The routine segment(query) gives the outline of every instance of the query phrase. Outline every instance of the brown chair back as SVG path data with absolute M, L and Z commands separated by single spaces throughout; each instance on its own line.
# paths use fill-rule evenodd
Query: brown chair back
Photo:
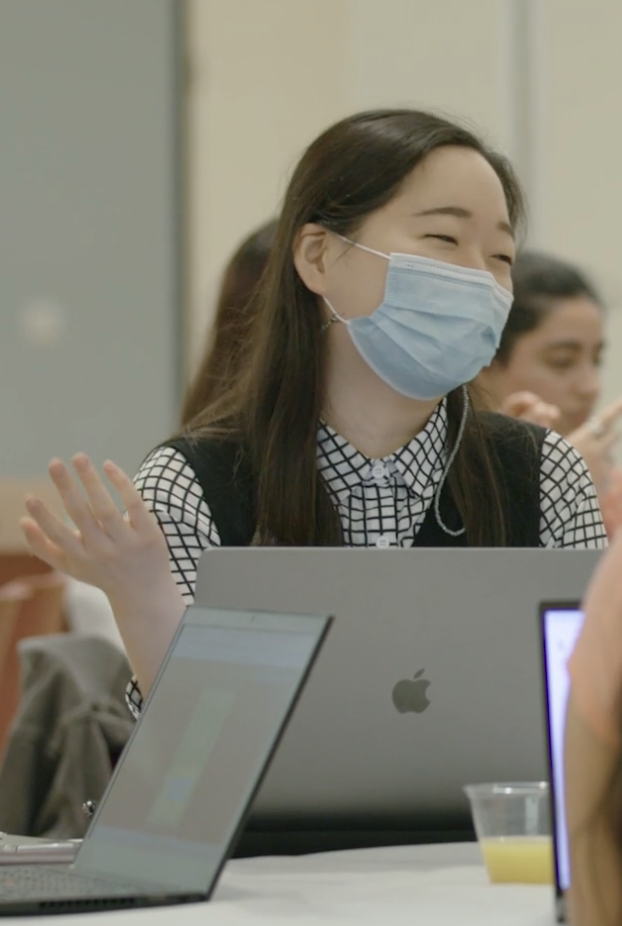
M 25 637 L 40 636 L 63 632 L 67 629 L 63 606 L 65 585 L 63 575 L 49 571 L 44 573 L 25 576 L 0 588 L 0 757 L 3 752 L 7 734 L 17 709 L 20 692 L 19 662 L 17 648 L 18 642 Z

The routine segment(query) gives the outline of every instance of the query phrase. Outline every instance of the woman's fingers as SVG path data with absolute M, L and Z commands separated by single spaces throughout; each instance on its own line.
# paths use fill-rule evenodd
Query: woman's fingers
M 609 437 L 612 428 L 616 421 L 622 414 L 622 397 L 620 397 L 592 417 L 579 429 L 577 433 L 581 434 L 585 433 L 595 440 L 601 442 Z
M 42 501 L 33 497 L 26 497 L 25 505 L 31 520 L 35 523 L 46 538 L 65 555 L 71 558 L 77 558 L 83 556 L 83 547 L 81 536 L 59 520 L 47 507 Z
M 72 465 L 84 491 L 78 486 L 67 468 L 61 461 L 55 460 L 50 464 L 50 474 L 59 492 L 68 513 L 82 534 L 86 545 L 99 543 L 107 539 L 120 544 L 127 538 L 128 523 L 89 458 L 85 454 L 79 453 L 72 458 Z M 114 467 L 116 477 L 118 472 L 124 478 L 111 480 L 113 488 L 123 487 L 128 496 L 127 483 L 142 505 L 142 500 L 129 479 L 118 467 Z M 133 495 L 129 493 L 133 503 L 137 505 Z
M 104 473 L 117 493 L 127 514 L 130 523 L 136 531 L 141 532 L 157 527 L 157 523 L 154 517 L 145 504 L 139 492 L 133 482 L 121 468 L 108 459 L 103 466 Z
M 544 427 L 552 428 L 558 420 L 560 416 L 559 408 L 540 401 L 535 407 L 533 412 L 535 423 L 537 423 Z
M 49 474 L 60 496 L 67 513 L 82 535 L 85 541 L 95 541 L 101 532 L 101 528 L 93 513 L 90 504 L 76 484 L 64 463 L 58 459 L 53 459 L 50 463 L 48 468 Z
M 505 414 L 545 427 L 552 427 L 559 417 L 559 409 L 542 401 L 536 394 L 525 391 L 515 393 L 509 396 L 502 405 L 501 411 Z
M 521 417 L 530 413 L 540 400 L 538 396 L 530 392 L 522 391 L 513 394 L 507 397 L 502 406 L 502 412 L 513 417 Z
M 616 429 L 609 429 L 599 443 L 604 454 L 607 454 L 619 441 L 622 433 Z
M 72 459 L 72 464 L 83 486 L 94 517 L 112 540 L 120 540 L 124 537 L 127 526 L 119 509 L 104 485 L 96 469 L 85 454 L 77 454 Z
M 112 486 L 110 492 L 88 457 L 80 453 L 73 458 L 75 478 L 60 460 L 52 460 L 49 473 L 77 530 L 50 512 L 41 500 L 30 497 L 26 501 L 28 516 L 21 520 L 22 530 L 32 552 L 57 570 L 98 587 L 117 601 L 135 601 L 146 588 L 159 583 L 163 588 L 162 575 L 175 585 L 170 573 L 166 541 L 155 518 L 146 507 L 130 479 L 113 463 L 105 463 L 104 470 Z M 117 492 L 129 513 L 125 517 L 119 508 L 113 490 Z
M 68 561 L 66 556 L 61 549 L 49 539 L 33 518 L 27 517 L 20 518 L 20 526 L 32 553 L 40 559 L 47 563 L 52 569 L 62 572 L 67 572 L 68 566 Z
M 99 570 L 98 579 L 100 583 L 106 579 L 104 573 L 113 561 L 122 564 L 133 551 L 148 550 L 161 543 L 167 549 L 157 521 L 147 508 L 131 480 L 119 467 L 108 460 L 104 465 L 104 472 L 128 513 L 124 515 L 88 457 L 82 453 L 73 457 L 72 462 L 77 478 L 73 478 L 67 467 L 59 460 L 52 460 L 48 469 L 66 510 L 78 530 L 73 530 L 50 512 L 43 502 L 35 498 L 26 499 L 26 508 L 30 517 L 26 519 L 23 528 L 26 537 L 34 552 L 62 571 L 79 572 Z
M 593 419 L 606 429 L 610 427 L 622 414 L 622 397 L 619 397 L 600 411 Z

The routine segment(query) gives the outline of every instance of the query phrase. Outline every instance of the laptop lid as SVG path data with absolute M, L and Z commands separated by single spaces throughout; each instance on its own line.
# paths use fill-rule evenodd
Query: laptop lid
M 308 831 L 341 829 L 349 832 L 406 830 L 409 834 L 446 832 L 467 836 L 472 833 L 469 808 L 461 787 L 472 781 L 542 780 L 548 774 L 543 704 L 540 631 L 534 617 L 541 600 L 580 599 L 600 554 L 597 550 L 500 549 L 435 549 L 261 548 L 207 550 L 199 563 L 196 602 L 206 605 L 335 614 L 337 619 L 254 804 L 249 827 L 259 833 L 272 826 L 287 829 L 291 820 Z
M 543 650 L 546 714 L 548 741 L 549 775 L 551 794 L 557 909 L 558 921 L 566 922 L 566 909 L 565 896 L 570 886 L 570 864 L 564 800 L 564 777 L 563 758 L 565 719 L 569 687 L 567 664 L 582 626 L 584 617 L 578 601 L 561 603 L 543 603 L 540 608 Z
M 251 802 L 332 620 L 326 617 L 207 609 L 189 606 L 150 693 L 141 716 L 124 751 L 76 858 L 75 871 L 165 887 L 174 892 L 209 895 L 242 827 Z

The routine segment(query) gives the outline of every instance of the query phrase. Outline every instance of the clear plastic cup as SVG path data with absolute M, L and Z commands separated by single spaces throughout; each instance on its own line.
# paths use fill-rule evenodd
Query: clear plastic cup
M 548 782 L 528 783 L 500 783 L 469 785 L 464 788 L 470 802 L 474 825 L 485 865 L 491 882 L 499 883 L 548 884 L 553 883 L 553 859 L 549 789 Z

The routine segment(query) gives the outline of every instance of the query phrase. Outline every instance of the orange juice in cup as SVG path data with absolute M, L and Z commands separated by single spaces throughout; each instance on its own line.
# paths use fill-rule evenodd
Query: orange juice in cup
M 530 783 L 498 783 L 466 786 L 465 790 L 470 801 L 474 824 L 483 858 L 491 883 L 551 884 L 553 880 L 553 858 L 548 784 L 544 782 Z
M 480 840 L 480 847 L 490 880 L 495 883 L 518 883 L 553 884 L 553 854 L 551 837 L 545 836 L 525 837 L 487 838 Z

